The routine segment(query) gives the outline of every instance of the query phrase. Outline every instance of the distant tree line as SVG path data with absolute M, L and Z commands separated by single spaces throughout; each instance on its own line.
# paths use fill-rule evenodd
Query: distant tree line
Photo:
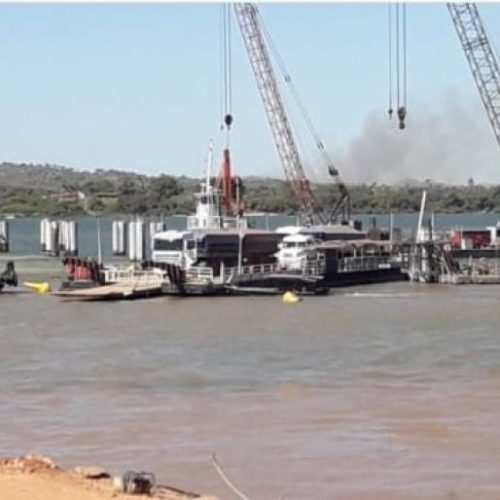
M 23 215 L 109 215 L 119 213 L 152 215 L 188 214 L 193 212 L 196 201 L 194 195 L 199 189 L 200 179 L 162 175 L 153 177 L 126 172 L 100 170 L 93 173 L 76 171 L 62 167 L 0 164 L 0 212 Z M 428 181 L 420 186 L 392 186 L 381 184 L 362 184 L 349 186 L 354 213 L 414 212 L 419 210 L 423 187 L 427 190 L 427 209 L 431 211 L 455 213 L 474 211 L 487 211 L 500 212 L 500 186 L 475 185 L 471 179 L 465 186 L 450 186 L 432 183 Z M 277 179 L 251 177 L 243 179 L 245 207 L 249 211 L 257 211 L 295 214 L 300 210 L 297 201 L 291 194 L 285 182 Z M 338 196 L 335 184 L 318 184 L 312 186 L 319 204 L 326 211 L 336 203 Z

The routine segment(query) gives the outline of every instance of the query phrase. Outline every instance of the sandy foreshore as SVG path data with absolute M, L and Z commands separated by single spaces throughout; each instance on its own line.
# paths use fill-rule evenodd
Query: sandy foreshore
M 19 458 L 0 458 L 0 499 L 5 500 L 104 500 L 110 499 L 129 500 L 144 498 L 155 498 L 165 500 L 217 500 L 216 497 L 181 491 L 167 486 L 159 486 L 154 489 L 151 495 L 133 495 L 117 492 L 113 485 L 113 480 L 110 476 L 98 479 L 86 477 L 81 471 L 86 469 L 81 467 L 71 471 L 60 468 L 49 458 L 38 455 L 27 455 Z

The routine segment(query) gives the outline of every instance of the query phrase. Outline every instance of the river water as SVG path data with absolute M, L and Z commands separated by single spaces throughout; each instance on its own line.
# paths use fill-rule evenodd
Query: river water
M 214 452 L 229 476 L 252 499 L 417 498 L 500 498 L 500 306 L 500 286 L 428 286 L 399 283 L 340 290 L 329 296 L 307 298 L 297 306 L 286 306 L 277 298 L 229 298 L 193 299 L 159 298 L 147 301 L 106 303 L 65 303 L 52 296 L 1 295 L 0 314 L 0 449 L 3 455 L 37 451 L 49 454 L 65 466 L 96 462 L 117 473 L 130 469 L 154 470 L 161 481 L 193 490 L 216 493 L 225 499 L 234 498 L 221 482 L 210 462 Z
M 159 481 L 191 490 L 214 493 L 227 500 L 236 498 L 224 485 L 212 465 L 211 456 L 215 452 L 227 475 L 252 499 L 429 499 L 500 499 L 500 286 L 432 286 L 395 283 L 337 290 L 325 297 L 309 297 L 296 306 L 284 305 L 279 298 L 161 298 L 132 302 L 94 303 L 64 302 L 54 296 L 4 293 L 0 298 L 0 453 L 11 455 L 41 451 L 67 467 L 96 462 L 117 474 L 129 469 L 154 471 Z M 52 276 L 61 271 L 55 261 L 26 259 L 18 263 L 28 276 Z

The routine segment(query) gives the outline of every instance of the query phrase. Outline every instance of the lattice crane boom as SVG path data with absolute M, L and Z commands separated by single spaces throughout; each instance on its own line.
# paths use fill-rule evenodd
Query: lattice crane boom
M 488 38 L 478 11 L 477 6 L 473 3 L 448 3 L 447 5 L 463 49 L 471 70 L 498 144 L 500 147 L 500 73 L 497 59 Z
M 273 136 L 276 147 L 285 172 L 286 179 L 293 192 L 300 202 L 307 222 L 314 223 L 314 218 L 319 218 L 321 222 L 325 222 L 320 214 L 316 200 L 304 171 L 286 111 L 278 87 L 269 55 L 259 23 L 257 9 L 255 5 L 248 3 L 235 3 L 234 8 L 244 43 L 257 84 Z

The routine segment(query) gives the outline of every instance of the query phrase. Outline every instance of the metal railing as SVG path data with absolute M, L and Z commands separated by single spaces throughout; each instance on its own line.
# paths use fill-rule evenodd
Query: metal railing
M 201 221 L 202 219 L 198 216 L 187 216 L 187 230 L 196 229 L 213 229 L 221 227 L 221 216 L 209 216 L 203 219 L 204 223 L 206 220 L 206 225 L 202 224 Z
M 138 269 L 133 266 L 131 266 L 124 268 L 105 268 L 104 271 L 105 283 L 109 284 L 114 283 L 124 283 L 137 286 L 155 285 L 161 283 L 164 277 L 163 271 L 159 270 L 144 270 Z
M 214 278 L 213 269 L 209 267 L 203 267 L 196 266 L 189 268 L 186 272 L 186 277 L 193 280 L 206 281 L 213 281 Z
M 238 267 L 233 267 L 225 269 L 224 274 L 224 279 L 237 275 L 246 275 L 265 274 L 278 273 L 282 272 L 286 273 L 287 269 L 283 269 L 277 264 L 272 264 L 269 263 L 265 264 L 258 264 L 246 266 L 242 266 L 240 270 Z M 318 276 L 322 275 L 325 269 L 324 261 L 306 261 L 305 265 L 300 270 L 292 271 L 294 274 L 312 276 Z
M 214 216 L 209 216 L 201 220 L 206 221 L 206 225 L 201 224 L 199 216 L 187 216 L 187 230 L 196 229 L 216 229 L 220 228 L 231 229 L 247 229 L 247 219 L 238 217 Z
M 376 270 L 386 268 L 392 268 L 394 263 L 390 257 L 382 256 L 362 256 L 360 257 L 345 257 L 338 259 L 337 271 L 340 272 L 360 271 L 369 270 Z
M 282 272 L 287 273 L 286 269 L 282 269 L 277 263 L 264 263 L 262 264 L 244 265 L 240 267 L 226 267 L 219 276 L 214 276 L 214 272 L 211 267 L 201 266 L 193 266 L 186 270 L 186 277 L 188 280 L 209 282 L 218 281 L 229 282 L 234 276 L 244 276 L 248 277 L 256 275 L 263 275 Z M 324 261 L 308 261 L 300 271 L 290 271 L 298 275 L 315 276 L 320 276 L 324 273 L 325 267 Z

